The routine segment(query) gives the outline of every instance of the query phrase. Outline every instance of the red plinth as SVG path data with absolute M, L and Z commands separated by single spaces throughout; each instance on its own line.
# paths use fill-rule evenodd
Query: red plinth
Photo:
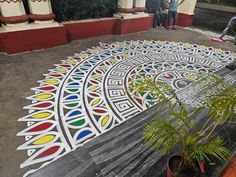
M 66 35 L 66 32 L 64 27 L 55 27 L 53 28 L 37 29 L 21 31 L 0 33 L 0 51 L 5 52 L 9 54 L 28 51 L 39 49 L 48 48 L 60 45 L 67 44 L 68 42 Z
M 42 21 L 46 21 L 55 19 L 56 15 L 55 17 L 55 14 L 51 13 L 52 14 L 42 14 L 44 15 L 40 14 L 30 14 L 29 17 L 30 19 L 35 20 Z
M 29 16 L 27 15 L 23 15 L 21 16 L 14 16 L 8 17 L 0 16 L 0 22 L 2 22 L 4 24 L 10 24 L 21 23 L 28 22 L 29 18 Z
M 89 21 L 81 21 L 70 23 L 66 23 L 64 24 L 67 34 L 68 38 L 70 41 L 73 40 L 85 38 L 93 37 L 97 36 L 113 34 L 113 30 L 116 20 L 115 18 L 111 18 L 109 19 L 105 19 Z
M 135 11 L 134 8 L 127 8 L 129 9 L 125 8 L 118 8 L 118 12 L 121 13 L 133 13 Z
M 3 35 L 4 34 L 0 33 L 0 53 L 3 52 L 5 52 L 5 47 L 3 41 Z
M 127 19 L 118 19 L 116 22 L 115 28 L 116 30 L 116 34 L 120 34 L 121 35 L 131 33 L 143 31 L 145 31 L 151 28 L 152 28 L 153 24 L 153 20 L 154 16 L 152 14 L 151 16 L 139 18 Z
M 178 12 L 177 21 L 177 25 L 185 27 L 193 25 L 192 24 L 192 22 L 195 15 L 193 14 L 194 15 L 190 15 L 179 13 Z
M 135 10 L 135 12 L 145 12 L 146 11 L 146 7 L 136 7 Z
M 48 48 L 60 45 L 66 44 L 70 41 L 78 39 L 87 38 L 97 36 L 116 34 L 125 34 L 143 31 L 149 30 L 153 25 L 153 15 L 150 16 L 130 19 L 125 19 L 107 18 L 92 20 L 84 20 L 71 23 L 66 23 L 59 27 L 52 28 L 38 29 L 27 30 L 23 31 L 9 32 L 4 32 L 0 33 L 0 52 L 5 52 L 9 54 L 22 52 L 35 50 L 39 49 Z

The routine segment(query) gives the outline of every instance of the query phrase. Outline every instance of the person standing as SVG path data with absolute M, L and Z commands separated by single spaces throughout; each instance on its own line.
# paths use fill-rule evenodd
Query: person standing
M 162 0 L 161 4 L 162 12 L 162 26 L 167 29 L 168 29 L 167 26 L 167 20 L 168 16 L 169 6 L 168 0 Z
M 234 18 L 233 16 L 224 30 L 221 36 L 220 37 L 221 40 L 224 40 L 222 38 L 226 35 L 231 28 L 235 26 L 236 28 L 236 16 L 234 16 Z M 234 45 L 236 45 L 236 31 L 235 34 Z
M 169 5 L 168 20 L 168 27 L 169 29 L 169 25 L 171 18 L 173 22 L 172 23 L 173 28 L 171 28 L 175 30 L 176 29 L 175 26 L 177 18 L 177 7 L 183 3 L 184 1 L 185 0 L 181 0 L 180 4 L 179 1 L 180 0 L 169 0 Z
M 156 0 L 157 9 L 156 10 L 156 15 L 155 13 L 156 17 L 156 22 L 155 27 L 158 28 L 159 28 L 162 22 L 163 17 L 162 12 L 161 4 L 163 0 Z

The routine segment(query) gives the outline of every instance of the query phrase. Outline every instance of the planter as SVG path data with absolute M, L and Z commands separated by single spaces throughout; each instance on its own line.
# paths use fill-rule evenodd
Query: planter
M 201 176 L 197 173 L 196 173 L 194 169 L 186 169 L 182 171 L 180 171 L 180 173 L 176 175 L 176 174 L 178 171 L 178 167 L 181 162 L 182 157 L 179 155 L 175 155 L 173 156 L 172 156 L 168 159 L 167 164 L 167 177 L 199 177 Z
M 176 177 L 175 172 L 177 171 L 173 169 L 175 168 L 174 167 L 178 166 L 178 165 L 180 162 L 182 158 L 182 157 L 178 155 L 173 155 L 175 156 L 172 156 L 168 159 L 167 164 L 167 177 Z

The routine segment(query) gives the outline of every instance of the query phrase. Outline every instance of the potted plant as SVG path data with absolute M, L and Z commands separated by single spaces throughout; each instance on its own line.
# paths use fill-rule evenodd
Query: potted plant
M 219 84 L 224 86 L 224 89 L 216 94 L 208 95 L 208 97 L 204 107 L 200 107 L 193 111 L 189 112 L 186 107 L 178 97 L 172 87 L 165 83 L 161 82 L 155 82 L 149 78 L 137 77 L 131 85 L 131 89 L 137 92 L 149 92 L 156 102 L 157 109 L 162 110 L 165 106 L 168 110 L 168 117 L 158 117 L 153 121 L 145 125 L 144 130 L 144 137 L 145 141 L 156 149 L 161 150 L 164 154 L 169 153 L 173 150 L 177 150 L 178 151 L 177 155 L 170 157 L 167 163 L 167 177 L 194 177 L 205 172 L 205 166 L 207 162 L 211 162 L 211 157 L 226 161 L 229 154 L 229 149 L 225 146 L 226 142 L 220 136 L 212 137 L 213 134 L 220 124 L 233 120 L 234 111 L 236 103 L 236 89 L 232 86 L 226 83 L 220 78 L 216 76 L 212 76 L 216 82 L 213 85 Z M 204 110 L 206 105 L 208 108 L 208 118 L 200 126 L 194 119 L 203 108 Z

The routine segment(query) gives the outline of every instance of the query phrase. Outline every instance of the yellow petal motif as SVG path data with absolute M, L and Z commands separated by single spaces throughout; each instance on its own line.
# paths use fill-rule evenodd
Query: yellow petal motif
M 55 84 L 58 83 L 58 80 L 52 79 L 47 79 L 49 80 L 45 80 L 45 83 L 51 84 Z
M 215 52 L 218 53 L 222 53 L 222 50 L 220 49 L 216 49 Z
M 206 47 L 207 46 L 201 45 L 200 48 L 205 49 Z
M 99 87 L 95 85 L 94 85 L 90 87 L 89 86 L 88 90 L 95 90 Z
M 40 145 L 45 144 L 51 141 L 55 138 L 55 135 L 48 135 L 44 136 L 34 141 L 32 144 L 36 145 Z
M 81 58 L 86 58 L 88 56 L 86 54 L 82 53 L 79 55 Z
M 52 114 L 48 112 L 41 112 L 43 113 L 39 113 L 32 115 L 32 118 L 39 119 L 43 119 L 48 117 Z
M 95 49 L 91 50 L 93 53 L 97 53 L 97 50 L 93 50 Z
M 93 79 L 98 79 L 102 77 L 102 75 L 96 75 L 98 74 L 92 76 Z
M 92 102 L 92 106 L 93 106 L 97 105 L 100 101 L 99 97 L 98 99 L 97 99 Z
M 105 126 L 109 119 L 109 115 L 108 115 L 104 117 L 101 123 L 103 127 L 104 126 Z
M 66 72 L 66 70 L 62 68 L 59 68 L 55 70 L 58 71 L 56 72 L 62 73 Z
M 122 56 L 127 57 L 129 57 L 129 54 L 125 53 L 123 54 L 122 55 Z
M 68 62 L 66 63 L 74 65 L 77 63 L 75 60 L 70 59 L 66 61 Z
M 120 61 L 116 59 L 112 59 L 109 61 L 114 62 L 118 62 Z
M 51 94 L 42 94 L 38 95 L 34 98 L 39 99 L 48 99 L 53 97 L 53 95 Z
M 110 67 L 103 65 L 98 67 L 101 69 L 106 69 Z
M 189 48 L 193 47 L 190 45 L 192 44 L 187 43 L 184 45 Z
M 187 76 L 186 74 L 187 78 L 192 79 L 197 79 L 197 75 L 193 74 L 187 74 Z

